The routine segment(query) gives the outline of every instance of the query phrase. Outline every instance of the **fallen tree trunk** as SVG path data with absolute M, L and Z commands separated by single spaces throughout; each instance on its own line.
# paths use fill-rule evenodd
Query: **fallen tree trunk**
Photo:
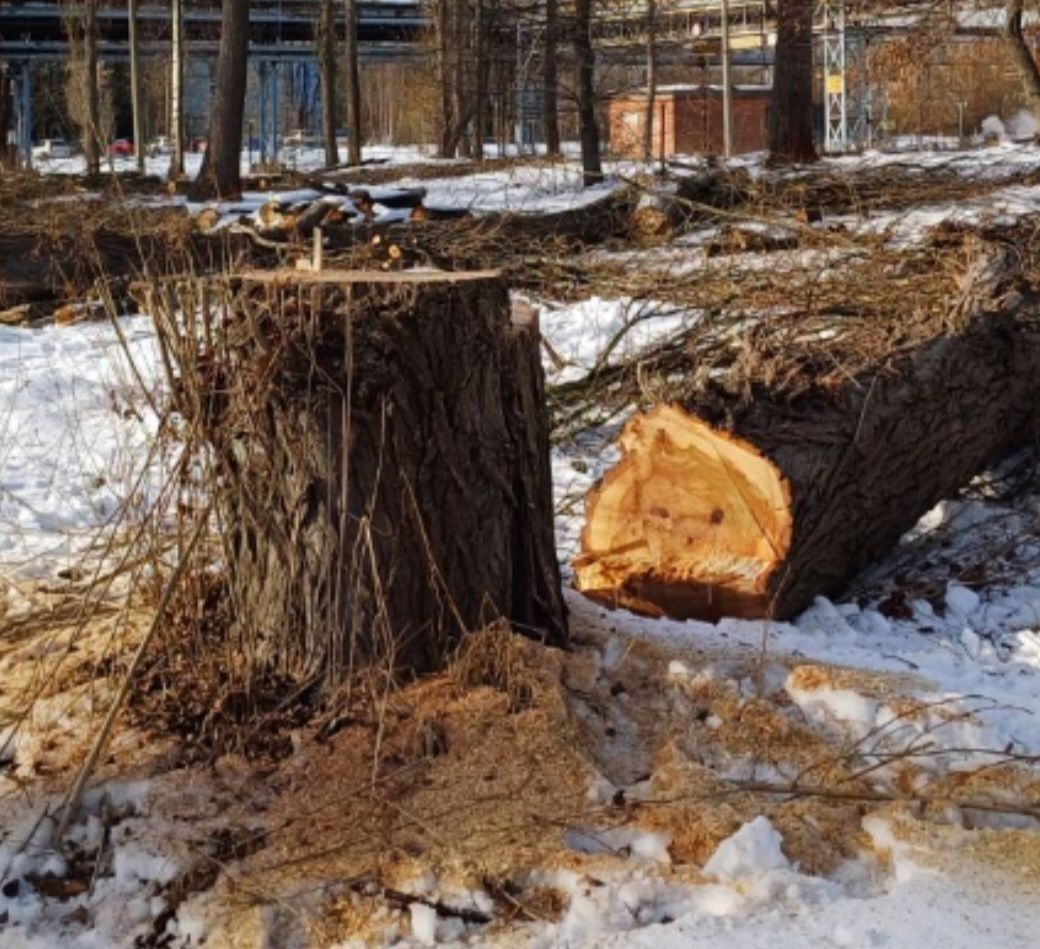
M 420 216 L 405 222 L 346 223 L 326 226 L 323 230 L 330 253 L 370 244 L 374 240 L 406 249 L 415 258 L 449 270 L 516 267 L 522 263 L 524 255 L 550 248 L 554 251 L 604 243 L 628 235 L 632 211 L 636 202 L 636 194 L 626 188 L 579 207 L 539 213 L 499 212 L 463 218 L 443 218 L 443 211 L 435 211 L 427 220 Z
M 225 284 L 176 283 L 176 294 L 154 309 L 175 376 L 178 409 L 202 435 L 216 466 L 216 479 L 207 486 L 225 530 L 225 554 L 236 625 L 230 636 L 255 663 L 305 681 L 317 677 L 332 685 L 369 666 L 423 672 L 442 665 L 463 634 L 501 618 L 556 645 L 566 643 L 566 624 L 554 538 L 547 418 L 536 325 L 514 323 L 506 285 L 495 273 L 397 273 L 285 270 L 251 273 Z M 199 319 L 205 327 L 185 336 L 181 322 Z
M 754 384 L 730 387 L 710 379 L 692 382 L 684 399 L 633 417 L 620 438 L 622 458 L 589 496 L 581 554 L 575 563 L 576 586 L 598 600 L 647 614 L 713 620 L 724 616 L 790 618 L 819 596 L 835 593 L 860 569 L 885 552 L 937 502 L 954 494 L 978 472 L 1030 436 L 1040 402 L 1040 302 L 1009 289 L 1011 253 L 992 250 L 978 259 L 961 280 L 961 297 L 944 322 L 922 342 L 883 353 L 869 369 L 849 376 L 833 391 L 812 390 L 785 397 L 778 376 L 765 374 Z
M 170 227 L 169 232 L 156 231 L 141 233 L 103 229 L 87 234 L 55 238 L 47 233 L 32 231 L 10 231 L 0 234 L 0 307 L 10 307 L 28 303 L 59 305 L 80 300 L 91 292 L 97 281 L 103 280 L 118 304 L 134 280 L 186 272 L 213 273 L 232 269 L 247 263 L 257 265 L 278 260 L 277 249 L 259 246 L 249 235 L 227 231 L 211 234 L 180 232 Z

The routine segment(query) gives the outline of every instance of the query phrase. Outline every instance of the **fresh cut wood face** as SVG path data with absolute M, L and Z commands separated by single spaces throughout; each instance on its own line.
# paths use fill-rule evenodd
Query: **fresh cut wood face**
M 630 420 L 621 437 L 622 459 L 606 476 L 587 501 L 587 523 L 582 535 L 582 553 L 574 563 L 577 589 L 599 600 L 654 616 L 716 618 L 722 615 L 760 616 L 768 613 L 770 578 L 791 547 L 792 521 L 789 485 L 775 465 L 744 440 L 716 429 L 678 407 L 664 405 Z

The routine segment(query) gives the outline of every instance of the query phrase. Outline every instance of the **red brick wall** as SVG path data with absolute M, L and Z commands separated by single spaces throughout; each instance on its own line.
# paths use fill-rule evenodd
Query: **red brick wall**
M 661 146 L 665 156 L 677 154 L 721 154 L 723 150 L 722 105 L 721 95 L 716 92 L 693 92 L 660 95 L 655 102 L 655 157 L 661 154 Z M 610 107 L 610 144 L 612 152 L 624 157 L 642 157 L 646 106 L 645 97 L 634 96 L 612 100 Z M 738 154 L 765 149 L 766 143 L 766 123 L 769 104 L 768 92 L 736 94 L 733 101 L 733 151 Z

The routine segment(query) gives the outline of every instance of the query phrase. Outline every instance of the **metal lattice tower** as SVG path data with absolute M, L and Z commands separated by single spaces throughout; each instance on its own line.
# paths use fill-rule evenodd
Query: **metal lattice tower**
M 823 38 L 823 59 L 825 130 L 825 152 L 844 152 L 848 150 L 849 140 L 846 62 L 847 57 L 845 0 L 822 0 Z

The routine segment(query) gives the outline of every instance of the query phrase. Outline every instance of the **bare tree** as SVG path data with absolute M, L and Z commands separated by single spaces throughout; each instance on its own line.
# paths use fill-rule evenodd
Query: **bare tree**
M 6 63 L 0 63 L 0 173 L 6 170 L 12 170 L 15 163 L 13 159 L 13 150 L 8 142 L 12 120 L 12 85 Z
M 474 12 L 473 43 L 476 54 L 475 75 L 473 157 L 478 163 L 484 159 L 484 139 L 486 120 L 486 97 L 488 81 L 488 0 L 474 0 Z
M 138 171 L 145 172 L 145 156 L 142 107 L 141 100 L 141 79 L 139 65 L 138 16 L 138 0 L 128 0 L 128 35 L 130 63 L 131 104 L 133 129 L 134 152 Z
M 1003 34 L 1014 60 L 1015 66 L 1032 110 L 1040 116 L 1040 71 L 1023 33 L 1023 12 L 1024 0 L 1006 0 L 1006 16 Z
M 171 154 L 169 177 L 172 182 L 184 176 L 184 149 L 183 89 L 184 67 L 183 31 L 183 0 L 171 0 L 171 50 L 169 92 L 169 126 L 167 130 L 170 140 Z
M 656 33 L 657 27 L 656 0 L 647 0 L 646 8 L 647 12 L 647 97 L 644 136 L 643 156 L 645 161 L 650 162 L 653 158 L 654 124 L 656 103 L 657 67 Z
M 771 162 L 811 162 L 817 158 L 813 126 L 813 89 L 812 34 L 814 7 L 814 0 L 777 0 L 777 40 L 776 44 L 772 107 L 768 127 L 768 141 Z
M 358 31 L 358 0 L 346 0 L 347 19 L 346 26 L 346 52 L 348 85 L 347 94 L 348 162 L 352 165 L 360 165 L 362 160 L 362 117 L 360 83 Z
M 467 49 L 464 25 L 465 7 L 464 0 L 452 0 L 451 34 L 454 57 L 453 84 L 452 92 L 454 117 L 453 140 L 452 152 L 461 154 L 465 157 L 470 157 L 470 139 L 469 134 L 470 112 L 467 93 Z
M 558 0 L 546 0 L 545 9 L 545 45 L 543 55 L 543 115 L 544 133 L 547 151 L 550 156 L 560 155 L 560 139 L 558 109 L 558 42 L 557 33 L 559 28 L 558 13 Z
M 0 173 L 9 170 L 13 170 L 15 163 L 15 150 L 9 146 L 9 137 L 13 115 L 12 85 L 9 72 L 9 68 L 6 62 L 0 61 Z
M 100 133 L 100 78 L 99 74 L 97 0 L 86 0 L 81 9 L 67 22 L 71 50 L 67 91 L 69 110 L 79 129 L 88 174 L 95 175 L 100 172 L 101 146 L 99 139 Z
M 586 187 L 604 181 L 600 153 L 600 138 L 596 112 L 594 78 L 595 59 L 591 38 L 591 12 L 592 0 L 574 0 L 574 33 L 573 44 L 577 70 L 577 93 L 583 178 Z
M 209 133 L 200 178 L 203 188 L 222 197 L 235 197 L 241 192 L 241 167 L 242 133 L 247 75 L 250 0 L 223 0 L 221 38 L 218 57 L 214 98 L 210 116 Z
M 437 79 L 440 96 L 438 147 L 438 155 L 442 158 L 453 157 L 452 138 L 453 116 L 453 106 L 451 90 L 451 69 L 448 56 L 448 36 L 450 25 L 450 0 L 437 0 L 436 6 L 435 25 L 437 68 Z
M 317 37 L 317 54 L 320 75 L 322 107 L 322 126 L 325 167 L 330 168 L 339 163 L 336 133 L 337 129 L 336 112 L 336 46 L 334 0 L 322 0 Z

